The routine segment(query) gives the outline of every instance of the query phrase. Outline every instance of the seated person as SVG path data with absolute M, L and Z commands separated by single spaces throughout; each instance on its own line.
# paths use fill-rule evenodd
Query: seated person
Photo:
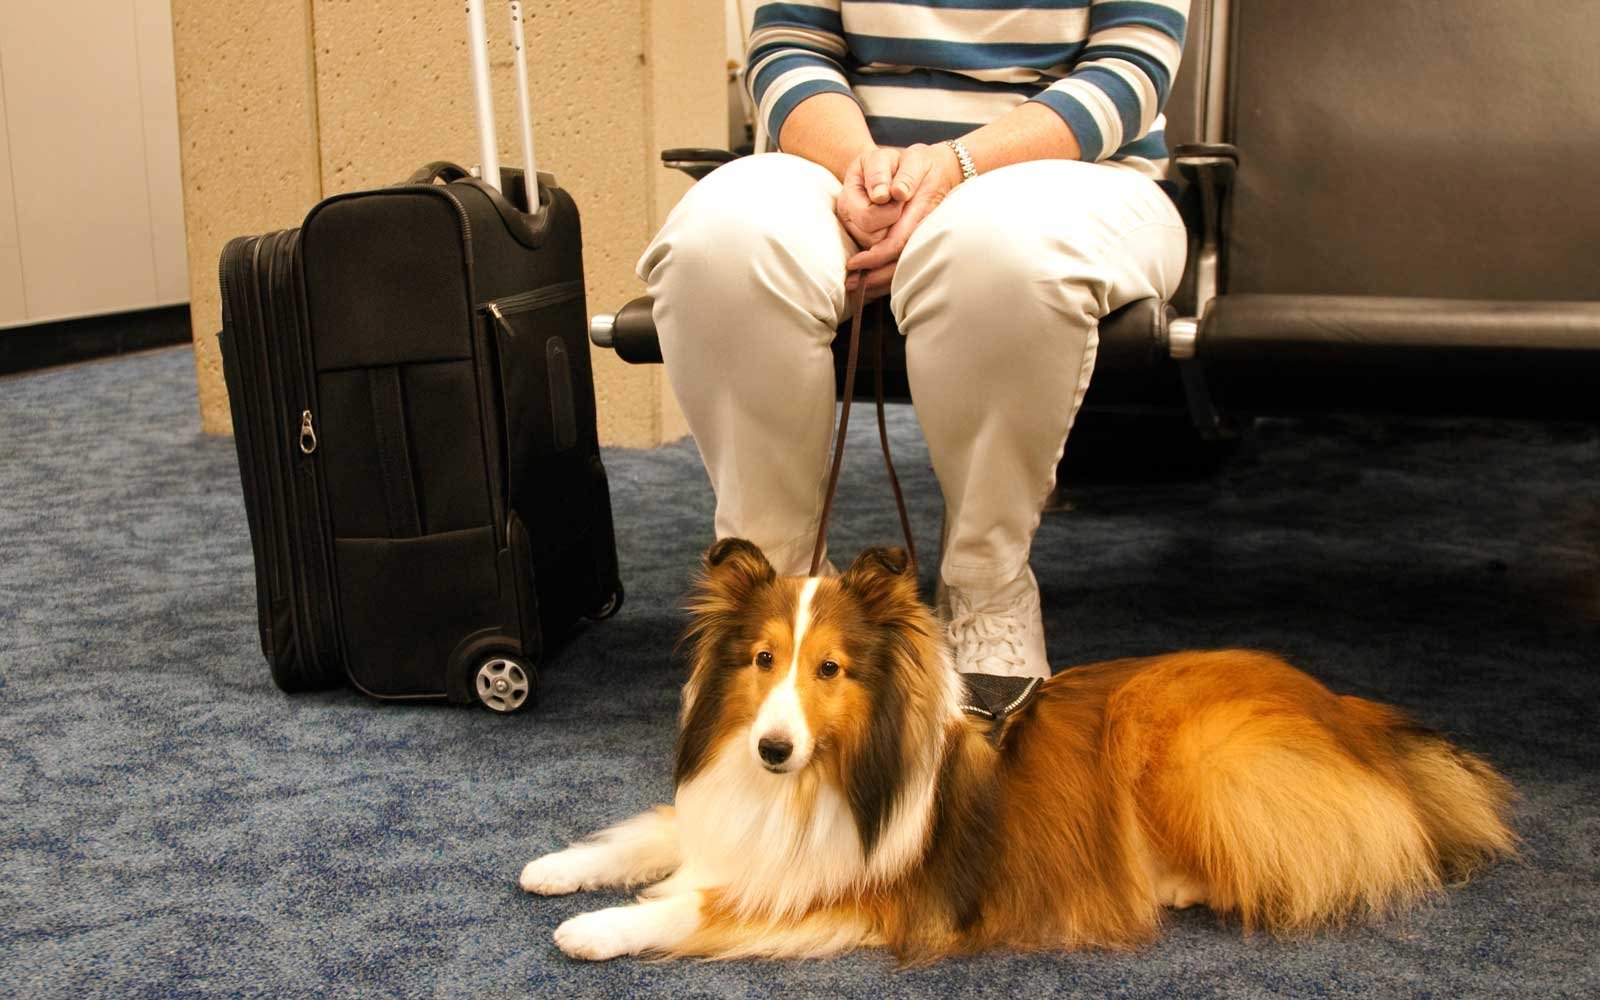
M 686 195 L 638 262 L 651 294 L 665 364 L 716 493 L 715 534 L 753 539 L 781 574 L 807 573 L 824 492 L 836 399 L 831 344 L 862 271 L 868 297 L 886 296 L 905 341 L 910 391 L 947 507 L 937 598 L 961 671 L 1049 676 L 1037 583 L 1029 565 L 1029 550 L 1067 438 L 1093 372 L 1099 319 L 1129 301 L 1174 294 L 1185 266 L 1186 236 L 1180 216 L 1160 184 L 1166 161 L 1162 113 L 1181 55 L 1188 0 L 997 0 L 958 7 L 908 1 L 791 0 L 757 7 L 744 76 L 758 113 L 757 146 L 776 149 L 721 166 Z

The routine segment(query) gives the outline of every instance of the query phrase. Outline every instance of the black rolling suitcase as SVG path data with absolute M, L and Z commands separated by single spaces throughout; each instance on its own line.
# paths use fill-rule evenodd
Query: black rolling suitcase
M 577 209 L 549 175 L 538 175 L 538 211 L 526 213 L 522 172 L 503 172 L 504 192 L 450 164 L 432 164 L 400 186 L 330 197 L 313 208 L 300 229 L 234 239 L 222 253 L 223 358 L 255 560 L 261 643 L 278 686 L 291 692 L 350 683 L 382 698 L 447 698 L 511 712 L 530 702 L 546 645 L 583 617 L 606 618 L 622 601 L 607 482 L 598 448 Z

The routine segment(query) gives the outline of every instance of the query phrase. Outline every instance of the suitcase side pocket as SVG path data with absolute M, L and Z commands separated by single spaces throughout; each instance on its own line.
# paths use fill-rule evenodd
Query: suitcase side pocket
M 502 404 L 502 444 L 508 502 L 527 526 L 543 627 L 557 637 L 580 617 L 601 613 L 620 595 L 604 476 L 596 480 L 592 466 L 598 463 L 595 406 L 587 343 L 587 318 L 582 280 L 572 280 L 492 301 L 484 307 Z

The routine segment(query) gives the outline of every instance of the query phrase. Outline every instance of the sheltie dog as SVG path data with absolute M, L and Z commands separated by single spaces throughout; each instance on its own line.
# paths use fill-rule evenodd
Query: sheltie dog
M 963 688 L 935 617 L 918 599 L 914 574 L 900 549 L 869 549 L 837 578 L 780 578 L 754 544 L 730 538 L 709 549 L 685 638 L 690 658 L 676 746 L 676 800 L 526 865 L 521 887 L 543 895 L 649 884 L 636 903 L 573 916 L 556 929 L 554 940 L 569 956 L 597 960 L 632 954 L 715 958 L 824 956 L 863 946 L 885 946 L 908 963 L 979 950 L 1135 946 L 1157 934 L 1164 908 L 1204 904 L 1250 928 L 1292 933 L 1393 911 L 1515 848 L 1506 817 L 1513 789 L 1490 765 L 1385 705 L 1334 693 L 1277 657 L 1254 651 L 1186 652 L 1079 667 L 1053 676 L 994 741 L 984 722 L 961 711 Z

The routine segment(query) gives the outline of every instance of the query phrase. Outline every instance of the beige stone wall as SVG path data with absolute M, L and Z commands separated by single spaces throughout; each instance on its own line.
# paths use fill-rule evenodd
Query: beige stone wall
M 253 16 L 244 23 L 235 5 L 196 0 L 172 0 L 172 9 L 189 280 L 202 427 L 209 433 L 229 433 L 231 426 L 215 333 L 221 326 L 216 263 L 223 245 L 231 236 L 297 225 L 321 193 L 310 40 L 310 9 L 304 2 L 262 0 L 252 7 Z
M 319 196 L 394 182 L 428 159 L 478 160 L 463 8 L 459 0 L 258 0 L 242 18 L 239 7 L 200 0 L 173 0 L 193 303 L 203 427 L 213 433 L 229 428 L 213 333 L 219 327 L 215 261 L 228 236 L 296 224 Z M 590 309 L 608 312 L 642 291 L 631 267 L 640 250 L 686 185 L 660 168 L 657 153 L 662 145 L 723 145 L 726 141 L 725 50 L 722 0 L 534 0 L 528 4 L 527 37 L 537 160 L 573 194 L 583 215 Z M 609 352 L 595 352 L 601 436 L 606 443 L 648 447 L 681 434 L 683 427 L 659 366 L 624 366 Z M 505 164 L 520 160 L 506 6 L 490 0 L 488 10 L 499 145 Z

